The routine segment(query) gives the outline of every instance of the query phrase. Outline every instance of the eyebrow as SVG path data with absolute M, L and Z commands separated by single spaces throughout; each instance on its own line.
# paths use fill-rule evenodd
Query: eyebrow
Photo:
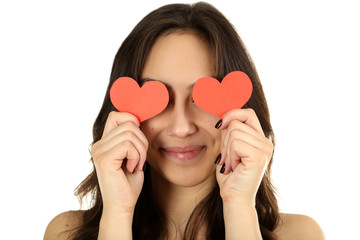
M 145 79 L 141 79 L 139 82 L 140 87 L 141 86 L 147 82 L 152 81 L 158 81 L 164 84 L 168 90 L 171 90 L 172 88 L 170 85 L 160 80 L 149 78 L 143 78 Z M 195 83 L 195 82 L 191 84 L 186 88 L 188 89 L 192 89 Z

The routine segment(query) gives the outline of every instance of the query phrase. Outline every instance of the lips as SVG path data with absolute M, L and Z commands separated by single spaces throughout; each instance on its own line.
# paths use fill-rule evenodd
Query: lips
M 167 155 L 177 160 L 184 161 L 188 161 L 193 159 L 200 154 L 203 149 L 206 146 L 198 145 L 189 145 L 191 146 L 179 147 L 181 146 L 167 147 L 161 148 L 162 151 Z

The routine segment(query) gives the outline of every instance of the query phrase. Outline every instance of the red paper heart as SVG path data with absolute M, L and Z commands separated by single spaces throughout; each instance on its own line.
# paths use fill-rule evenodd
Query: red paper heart
M 244 106 L 251 96 L 253 87 L 250 78 L 243 72 L 239 71 L 231 72 L 225 76 L 221 83 L 217 79 L 210 77 L 199 78 L 194 85 L 193 90 L 193 99 L 196 105 L 205 110 L 221 118 L 223 114 L 233 109 L 239 109 Z
M 158 81 L 151 81 L 147 82 L 140 88 L 137 82 L 133 79 L 129 77 L 119 77 L 113 84 L 110 90 L 110 98 L 112 103 L 117 110 L 121 112 L 126 112 L 130 113 L 134 115 L 138 118 L 140 122 L 144 121 L 162 112 L 166 107 L 168 103 L 169 99 L 168 92 L 164 84 Z

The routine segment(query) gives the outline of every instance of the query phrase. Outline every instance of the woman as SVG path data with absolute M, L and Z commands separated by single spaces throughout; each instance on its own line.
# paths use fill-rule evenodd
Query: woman
M 77 193 L 80 198 L 91 192 L 95 203 L 89 210 L 62 213 L 51 221 L 45 233 L 45 239 L 324 239 L 323 233 L 315 221 L 306 216 L 280 213 L 278 207 L 270 177 L 274 140 L 266 102 L 257 72 L 238 35 L 226 18 L 209 4 L 200 3 L 192 5 L 175 4 L 165 6 L 150 13 L 137 25 L 123 43 L 115 58 L 105 100 L 93 127 L 94 143 L 91 150 L 95 170 L 78 186 Z M 201 109 L 193 103 L 191 86 L 201 77 L 213 76 L 220 80 L 228 73 L 235 70 L 246 72 L 253 84 L 252 96 L 244 108 L 229 111 L 221 119 Z M 110 102 L 109 91 L 114 81 L 123 76 L 133 77 L 141 84 L 149 80 L 162 81 L 168 88 L 170 100 L 165 110 L 156 116 L 141 123 L 131 113 L 117 112 Z

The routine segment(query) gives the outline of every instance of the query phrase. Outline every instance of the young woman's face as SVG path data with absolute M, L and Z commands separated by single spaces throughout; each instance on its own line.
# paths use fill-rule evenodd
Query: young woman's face
M 166 109 L 158 115 L 142 123 L 141 128 L 149 142 L 147 161 L 155 172 L 171 183 L 183 186 L 194 186 L 211 178 L 215 179 L 215 160 L 220 151 L 221 139 L 221 132 L 214 127 L 219 118 L 197 107 L 192 100 L 192 87 L 198 78 L 209 76 L 215 76 L 215 67 L 210 49 L 207 43 L 195 34 L 188 32 L 184 33 L 177 32 L 159 37 L 151 49 L 143 70 L 142 79 L 162 81 L 168 87 L 169 95 L 169 103 Z

